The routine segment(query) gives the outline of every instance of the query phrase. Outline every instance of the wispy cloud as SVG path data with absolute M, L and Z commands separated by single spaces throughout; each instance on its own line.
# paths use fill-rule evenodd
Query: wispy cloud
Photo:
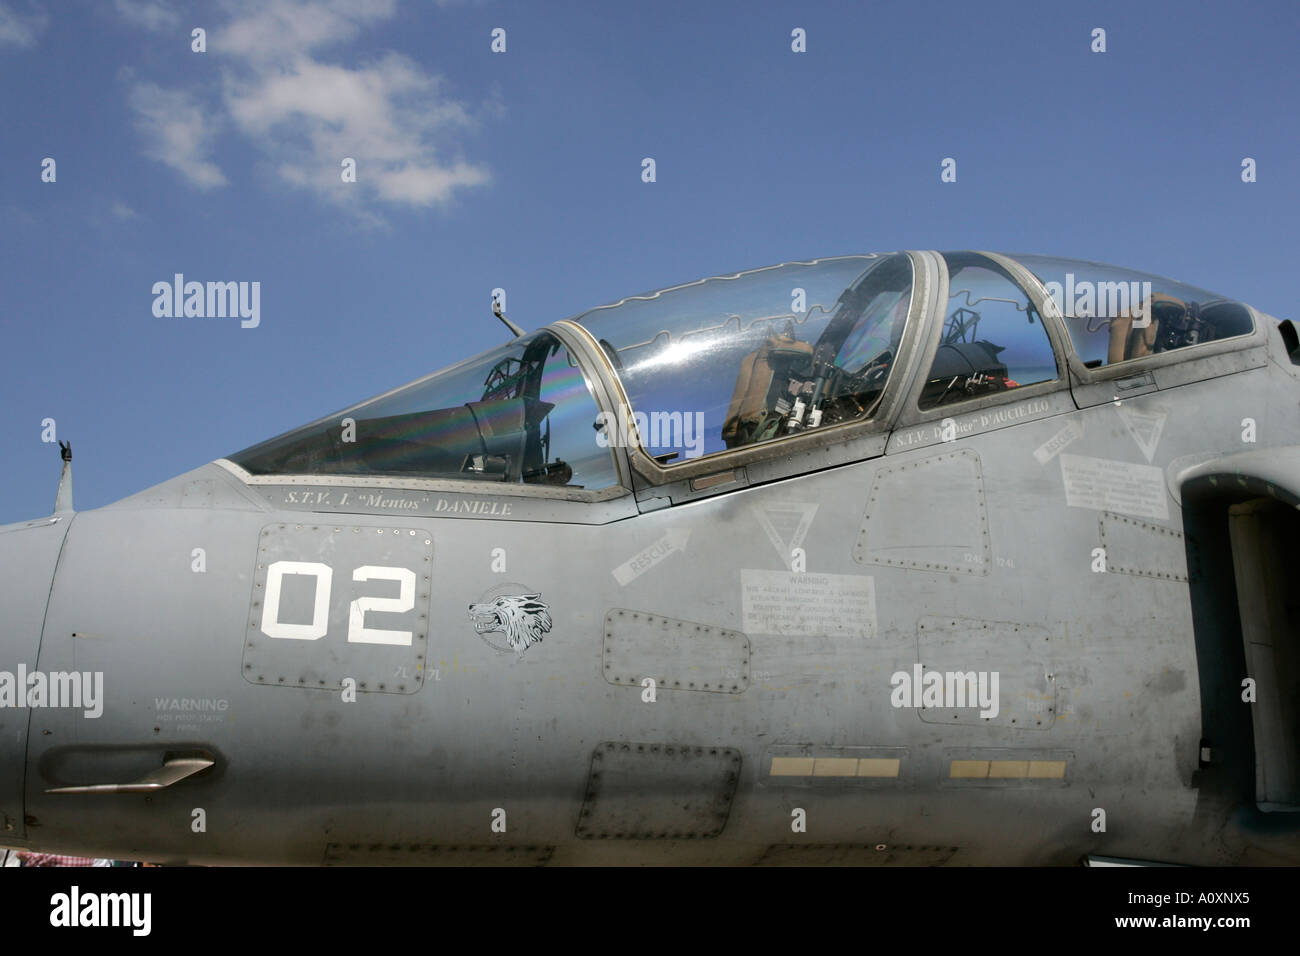
M 228 82 L 225 99 L 235 124 L 273 155 L 281 178 L 294 185 L 307 187 L 334 198 L 341 196 L 340 162 L 345 156 L 357 160 L 357 188 L 387 202 L 423 205 L 447 199 L 457 187 L 481 184 L 488 178 L 485 168 L 464 162 L 448 163 L 440 159 L 435 144 L 440 133 L 473 124 L 463 105 L 439 95 L 439 82 L 402 55 L 390 54 L 365 67 L 347 68 L 300 57 L 274 71 Z
M 23 13 L 6 3 L 0 3 L 0 46 L 12 46 L 22 48 L 34 46 L 37 40 L 48 24 L 48 16 L 44 11 L 28 7 Z
M 159 32 L 177 27 L 181 20 L 179 12 L 164 0 L 114 0 L 114 5 L 119 15 L 133 25 L 154 32 Z
M 308 54 L 319 49 L 355 39 L 364 27 L 390 19 L 396 14 L 396 0 L 256 0 L 231 0 L 227 5 L 232 12 L 231 20 L 215 32 L 213 48 L 229 55 L 249 61 L 282 62 Z
M 287 186 L 309 190 L 322 198 L 356 207 L 366 201 L 397 206 L 423 206 L 449 201 L 458 190 L 490 181 L 488 168 L 458 155 L 459 136 L 478 122 L 465 105 L 448 94 L 445 81 L 409 57 L 386 51 L 346 63 L 330 49 L 355 42 L 366 29 L 395 17 L 396 0 L 226 0 L 228 19 L 209 30 L 208 51 L 222 63 L 220 89 L 204 99 L 219 104 L 220 117 L 259 151 L 270 173 Z M 153 143 L 166 142 L 171 148 L 154 147 L 153 154 L 202 186 L 219 185 L 226 178 L 207 158 L 205 125 L 195 101 L 160 103 L 163 91 L 150 84 L 139 84 L 131 96 L 157 108 L 151 110 Z M 343 183 L 340 173 L 344 158 L 356 160 L 356 183 Z M 139 96 L 140 87 L 152 86 L 148 96 Z M 158 0 L 130 0 L 134 3 L 154 3 Z
M 136 124 L 145 141 L 145 154 L 173 168 L 198 188 L 207 189 L 227 184 L 223 172 L 209 159 L 217 122 L 204 112 L 191 94 L 180 90 L 168 90 L 150 82 L 138 82 L 131 88 L 130 104 L 136 115 Z

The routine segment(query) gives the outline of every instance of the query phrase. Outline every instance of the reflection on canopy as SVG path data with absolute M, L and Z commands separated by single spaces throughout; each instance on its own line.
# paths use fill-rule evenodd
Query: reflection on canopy
M 557 337 L 548 332 L 539 332 L 379 397 L 231 456 L 232 460 L 252 474 L 383 475 L 558 485 L 599 489 L 617 483 L 611 450 L 599 446 L 592 426 L 598 412 L 583 375 Z
M 1086 367 L 1094 368 L 1253 332 L 1254 325 L 1249 310 L 1242 304 L 1199 288 L 1155 275 L 1088 261 L 1029 255 L 1011 255 L 1042 282 L 1063 316 L 1075 350 Z
M 694 416 L 702 421 L 704 441 L 693 450 L 676 441 L 642 442 L 649 454 L 666 463 L 683 454 L 707 454 L 868 416 L 884 390 L 911 303 L 912 269 L 908 256 L 896 254 L 839 257 L 795 262 L 703 280 L 641 296 L 632 296 L 575 317 L 604 347 L 621 380 L 634 413 L 647 419 Z

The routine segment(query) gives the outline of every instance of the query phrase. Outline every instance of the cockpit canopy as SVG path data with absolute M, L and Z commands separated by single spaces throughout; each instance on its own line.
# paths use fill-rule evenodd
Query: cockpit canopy
M 1011 256 L 1042 282 L 1064 321 L 1076 354 L 1087 368 L 1095 368 L 1217 340 L 1252 333 L 1253 321 L 1246 306 L 1205 290 L 1159 276 L 1087 261 L 1030 255 Z
M 555 334 L 541 330 L 405 386 L 235 454 L 230 459 L 251 474 L 341 475 L 473 480 L 600 489 L 617 483 L 611 448 L 599 444 L 593 426 L 598 410 L 581 369 Z
M 874 421 L 887 390 L 909 388 L 897 366 L 907 334 L 923 348 L 914 405 L 922 413 L 1038 384 L 1066 381 L 1067 356 L 1052 344 L 1069 342 L 1076 368 L 1091 370 L 1253 332 L 1251 311 L 1239 303 L 1160 277 L 1078 260 L 956 252 L 942 254 L 949 295 L 927 315 L 912 301 L 919 279 L 909 254 L 855 255 L 794 262 L 699 280 L 592 309 L 573 318 L 599 345 L 607 362 L 570 353 L 585 348 L 572 326 L 542 330 L 229 457 L 251 476 L 337 476 L 469 480 L 601 490 L 620 484 L 616 448 L 641 448 L 663 466 L 851 423 Z M 1066 331 L 1048 335 L 1047 322 Z
M 867 416 L 882 396 L 894 363 L 911 302 L 913 271 L 909 256 L 896 254 L 839 257 L 792 263 L 706 279 L 590 310 L 574 318 L 598 340 L 617 372 L 646 452 L 664 464 L 782 437 L 802 429 L 822 427 Z

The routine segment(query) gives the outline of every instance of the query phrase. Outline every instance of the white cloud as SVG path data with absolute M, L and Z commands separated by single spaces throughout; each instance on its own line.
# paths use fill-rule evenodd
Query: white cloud
M 42 11 L 21 13 L 5 3 L 0 3 L 0 46 L 8 45 L 23 48 L 32 47 L 48 24 L 48 16 Z
M 357 40 L 363 30 L 396 16 L 396 0 L 226 0 L 229 19 L 209 29 L 208 53 L 223 65 L 220 99 L 223 118 L 262 152 L 267 168 L 286 185 L 309 190 L 330 201 L 356 203 L 367 199 L 395 205 L 423 206 L 449 200 L 457 190 L 489 181 L 488 169 L 457 156 L 457 133 L 473 127 L 476 121 L 466 107 L 445 93 L 443 80 L 408 57 L 389 52 L 349 65 L 322 58 L 325 50 Z M 171 103 L 164 112 L 181 114 L 154 126 L 154 142 L 167 141 L 172 148 L 155 147 L 154 155 L 186 173 L 195 183 L 216 185 L 225 179 L 207 159 L 205 126 L 192 100 L 188 110 Z M 357 160 L 357 183 L 342 183 L 340 165 L 345 156 Z
M 483 168 L 459 162 L 451 166 L 440 165 L 435 163 L 412 163 L 399 167 L 386 167 L 381 169 L 377 177 L 377 191 L 381 198 L 391 202 L 404 202 L 419 206 L 446 199 L 456 187 L 478 185 L 488 182 L 488 174 Z
M 229 6 L 234 15 L 228 23 L 215 31 L 210 50 L 254 61 L 280 60 L 296 57 L 355 38 L 365 26 L 392 18 L 396 12 L 396 0 L 257 0 L 234 0 Z
M 219 168 L 208 159 L 218 121 L 207 116 L 191 95 L 185 91 L 164 89 L 150 82 L 139 82 L 131 89 L 129 102 L 136 115 L 136 124 L 145 140 L 145 154 L 173 168 L 198 188 L 207 189 L 226 184 L 227 180 Z
M 119 15 L 133 25 L 154 32 L 159 32 L 177 27 L 181 21 L 179 12 L 163 0 L 115 0 L 114 5 Z
M 138 217 L 138 213 L 120 200 L 115 200 L 112 205 L 111 210 L 112 214 L 117 218 L 121 220 L 130 220 Z
M 424 205 L 448 199 L 456 188 L 484 183 L 489 178 L 486 169 L 464 162 L 444 163 L 434 147 L 437 132 L 472 125 L 464 106 L 438 95 L 439 83 L 406 57 L 390 53 L 371 65 L 350 69 L 301 57 L 278 70 L 228 82 L 226 101 L 234 123 L 275 157 L 278 174 L 288 183 L 313 189 L 332 198 L 347 199 L 347 190 L 358 190 L 390 203 Z M 341 183 L 340 164 L 344 156 L 357 160 L 358 182 L 354 186 Z

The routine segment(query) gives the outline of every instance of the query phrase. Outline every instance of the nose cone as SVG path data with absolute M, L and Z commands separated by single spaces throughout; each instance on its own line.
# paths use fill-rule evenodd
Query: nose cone
M 47 604 L 58 559 L 72 516 L 64 515 L 0 527 L 0 846 L 8 839 L 24 839 L 23 791 L 25 754 L 29 712 L 26 706 L 25 675 L 35 671 Z

